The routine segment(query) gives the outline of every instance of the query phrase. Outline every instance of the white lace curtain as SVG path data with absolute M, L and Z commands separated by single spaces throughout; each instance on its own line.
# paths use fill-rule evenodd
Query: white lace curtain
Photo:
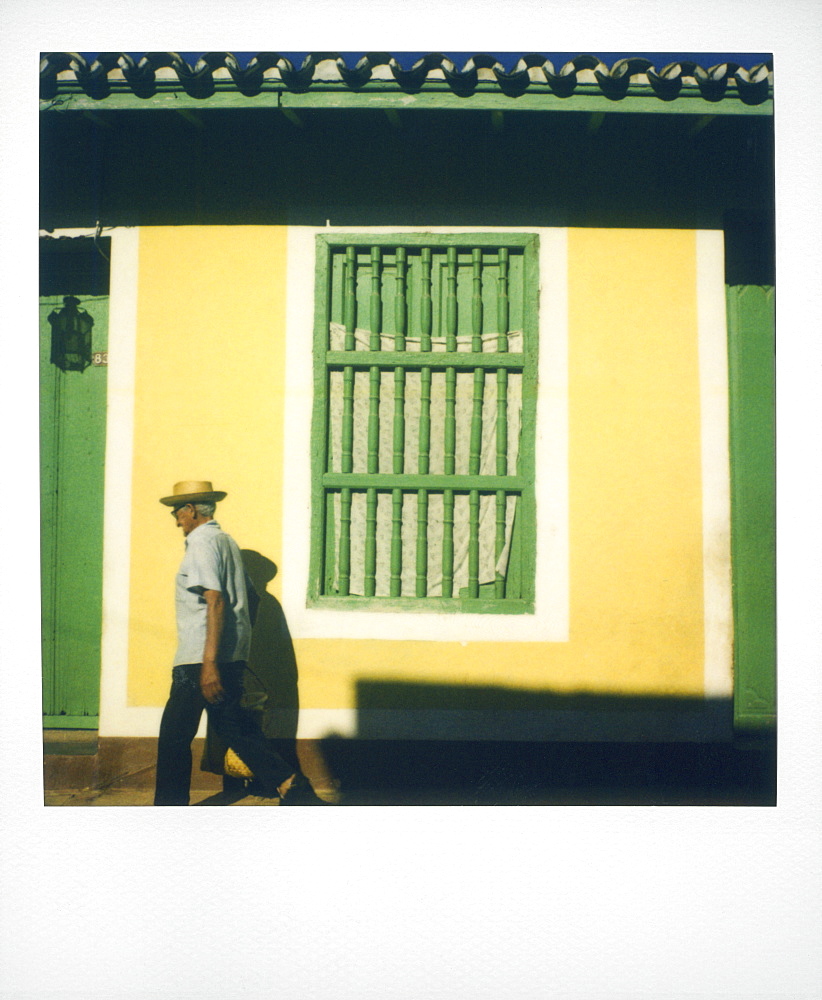
M 494 582 L 496 574 L 506 575 L 517 496 L 507 496 L 505 515 L 505 545 L 498 559 L 496 553 L 497 494 L 480 494 L 479 529 L 479 584 Z M 474 371 L 457 372 L 455 404 L 456 427 L 455 474 L 469 475 L 470 442 L 474 387 Z M 407 370 L 404 382 L 404 474 L 419 473 L 420 370 Z M 427 596 L 442 595 L 443 494 L 433 490 L 428 492 L 427 526 L 428 548 Z M 491 369 L 484 375 L 480 475 L 497 475 L 497 369 Z M 431 382 L 429 474 L 442 475 L 445 470 L 445 425 L 446 391 L 445 372 L 433 371 Z M 382 370 L 380 378 L 378 472 L 385 474 L 393 473 L 395 378 L 393 370 Z M 403 493 L 401 595 L 415 595 L 418 504 L 416 489 Z M 368 370 L 355 371 L 353 407 L 354 418 L 353 473 L 366 473 L 370 383 Z M 389 595 L 393 504 L 391 491 L 378 491 L 376 596 Z M 364 594 L 366 519 L 366 495 L 364 490 L 352 493 L 350 594 Z M 468 585 L 469 499 L 464 493 L 455 497 L 453 595 Z M 507 376 L 507 475 L 516 474 L 520 435 L 522 392 L 522 375 L 512 370 Z M 330 410 L 329 471 L 342 472 L 343 372 L 330 372 Z M 330 324 L 330 350 L 344 350 L 345 332 L 341 324 Z M 355 334 L 355 350 L 370 350 L 370 332 L 359 328 Z M 509 353 L 522 353 L 522 331 L 508 333 Z M 497 333 L 483 335 L 483 351 L 495 352 L 499 338 Z M 411 355 L 420 351 L 420 340 L 407 337 L 405 350 Z M 335 495 L 335 536 L 339 544 L 340 496 Z M 457 351 L 471 351 L 471 336 L 458 338 Z M 432 352 L 445 352 L 445 338 L 432 338 Z M 381 350 L 394 351 L 393 337 L 382 337 Z

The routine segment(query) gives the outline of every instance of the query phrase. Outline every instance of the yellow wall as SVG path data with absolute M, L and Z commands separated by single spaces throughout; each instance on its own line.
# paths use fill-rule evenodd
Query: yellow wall
M 703 690 L 703 579 L 695 233 L 687 231 L 573 230 L 569 233 L 569 373 L 570 641 L 563 643 L 437 643 L 333 639 L 296 641 L 302 708 L 354 708 L 354 682 L 371 679 L 476 685 L 500 685 L 565 692 L 700 694 Z M 161 704 L 167 692 L 174 639 L 172 584 L 183 546 L 171 519 L 157 501 L 178 479 L 207 478 L 230 492 L 217 517 L 245 548 L 254 548 L 277 563 L 281 536 L 285 235 L 283 228 L 146 229 L 141 237 L 129 690 L 133 704 Z M 276 596 L 288 581 L 287 566 L 269 588 Z M 310 342 L 311 317 L 306 317 L 306 350 Z
M 186 479 L 208 479 L 229 494 L 218 510 L 219 523 L 245 548 L 255 550 L 277 563 L 281 532 L 282 413 L 284 393 L 285 229 L 281 227 L 143 228 L 140 238 L 135 401 L 129 663 L 129 702 L 135 705 L 163 704 L 170 684 L 170 665 L 176 643 L 172 587 L 183 549 L 182 534 L 158 499 L 171 493 L 174 482 Z M 268 589 L 279 595 L 279 578 Z

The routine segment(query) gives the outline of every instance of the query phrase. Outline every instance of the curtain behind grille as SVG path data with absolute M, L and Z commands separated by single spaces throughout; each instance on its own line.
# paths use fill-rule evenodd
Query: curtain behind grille
M 480 494 L 479 541 L 479 584 L 492 583 L 497 573 L 506 575 L 517 496 L 507 496 L 505 545 L 499 559 L 495 558 L 496 494 Z M 455 475 L 469 474 L 469 446 L 473 407 L 474 369 L 457 373 Z M 420 371 L 406 370 L 404 400 L 404 474 L 419 472 Z M 442 595 L 443 492 L 428 490 L 428 596 Z M 496 475 L 497 382 L 495 369 L 488 370 L 484 382 L 480 475 Z M 410 490 L 403 495 L 402 520 L 402 596 L 414 596 L 416 575 L 417 490 Z M 379 473 L 393 472 L 395 382 L 393 370 L 381 371 L 380 394 Z M 444 474 L 445 373 L 433 371 L 431 385 L 429 474 Z M 350 594 L 364 594 L 366 514 L 365 490 L 352 492 Z M 353 473 L 367 472 L 367 432 L 370 386 L 368 370 L 355 372 Z M 392 500 L 390 491 L 378 492 L 376 596 L 389 595 Z M 456 494 L 454 518 L 454 594 L 468 585 L 469 508 L 467 495 Z M 516 475 L 520 438 L 522 393 L 522 374 L 510 370 L 507 379 L 507 474 Z M 330 372 L 329 472 L 342 472 L 343 374 L 339 371 Z M 345 330 L 339 323 L 330 323 L 330 350 L 344 350 Z M 523 336 L 521 330 L 508 333 L 509 354 L 522 353 Z M 355 350 L 369 350 L 370 331 L 357 328 L 355 335 Z M 408 337 L 406 343 L 409 365 L 420 350 L 420 340 Z M 483 350 L 495 352 L 500 335 L 492 333 L 483 335 Z M 339 541 L 340 493 L 334 496 L 335 538 Z M 471 351 L 471 336 L 457 338 L 457 351 Z M 433 337 L 432 352 L 445 352 L 445 339 Z M 395 343 L 392 337 L 381 337 L 381 350 L 392 351 Z

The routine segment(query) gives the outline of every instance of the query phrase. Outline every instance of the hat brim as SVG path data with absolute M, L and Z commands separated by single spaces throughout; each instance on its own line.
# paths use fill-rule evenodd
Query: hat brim
M 227 496 L 227 492 L 217 491 L 210 492 L 187 494 L 182 494 L 161 498 L 160 503 L 170 507 L 174 507 L 189 504 L 199 503 L 218 502 L 222 500 Z

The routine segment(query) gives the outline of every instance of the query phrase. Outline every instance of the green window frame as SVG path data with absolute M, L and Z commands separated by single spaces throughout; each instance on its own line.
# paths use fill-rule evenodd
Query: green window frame
M 308 604 L 337 609 L 533 614 L 536 552 L 535 469 L 539 295 L 539 242 L 536 233 L 409 234 L 335 233 L 316 236 L 311 551 Z

